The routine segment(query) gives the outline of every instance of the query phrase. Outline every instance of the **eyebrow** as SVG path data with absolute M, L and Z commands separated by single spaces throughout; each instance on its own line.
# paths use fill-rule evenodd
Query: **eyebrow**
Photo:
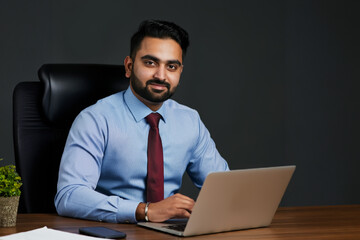
M 160 62 L 160 59 L 154 56 L 150 55 L 145 55 L 141 57 L 142 60 L 147 59 L 148 59 L 152 60 L 156 62 Z M 178 64 L 180 66 L 183 64 L 178 60 L 169 60 L 165 62 L 168 64 Z

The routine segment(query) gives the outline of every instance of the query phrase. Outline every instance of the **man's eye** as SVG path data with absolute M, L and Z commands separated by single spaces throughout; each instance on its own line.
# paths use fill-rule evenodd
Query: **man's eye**
M 155 62 L 150 60 L 146 60 L 145 62 L 144 60 L 145 65 L 147 65 L 151 66 L 155 65 Z
M 176 65 L 171 64 L 169 65 L 168 66 L 169 69 L 174 71 L 177 70 L 178 66 Z

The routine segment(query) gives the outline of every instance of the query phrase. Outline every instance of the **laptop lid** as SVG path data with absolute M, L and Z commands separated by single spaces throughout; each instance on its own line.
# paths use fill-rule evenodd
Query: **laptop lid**
M 143 226 L 181 236 L 189 236 L 244 229 L 263 227 L 270 225 L 274 215 L 291 178 L 295 170 L 295 166 L 283 166 L 281 167 L 275 167 L 251 169 L 226 171 L 227 172 L 216 172 L 208 175 L 199 194 L 190 217 L 183 232 L 175 230 L 172 226 L 169 230 L 169 223 L 158 223 L 142 222 L 137 224 Z

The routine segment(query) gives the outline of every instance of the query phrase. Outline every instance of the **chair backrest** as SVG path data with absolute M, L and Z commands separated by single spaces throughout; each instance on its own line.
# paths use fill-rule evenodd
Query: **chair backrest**
M 72 122 L 78 113 L 86 107 L 95 103 L 98 99 L 126 89 L 130 82 L 125 76 L 124 65 L 78 64 L 45 64 L 38 71 L 40 82 L 21 82 L 15 87 L 13 95 L 13 129 L 16 167 L 23 181 L 22 191 L 20 199 L 19 212 L 24 213 L 46 213 L 55 212 L 54 199 L 56 192 L 59 165 L 66 139 Z

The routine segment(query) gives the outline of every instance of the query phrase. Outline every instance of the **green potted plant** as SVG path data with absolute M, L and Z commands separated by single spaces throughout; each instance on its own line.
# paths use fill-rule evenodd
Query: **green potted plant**
M 20 195 L 21 193 L 20 188 L 22 184 L 21 178 L 18 174 L 14 165 L 9 165 L 0 167 L 0 227 L 10 227 L 16 225 L 16 221 L 19 202 Z

